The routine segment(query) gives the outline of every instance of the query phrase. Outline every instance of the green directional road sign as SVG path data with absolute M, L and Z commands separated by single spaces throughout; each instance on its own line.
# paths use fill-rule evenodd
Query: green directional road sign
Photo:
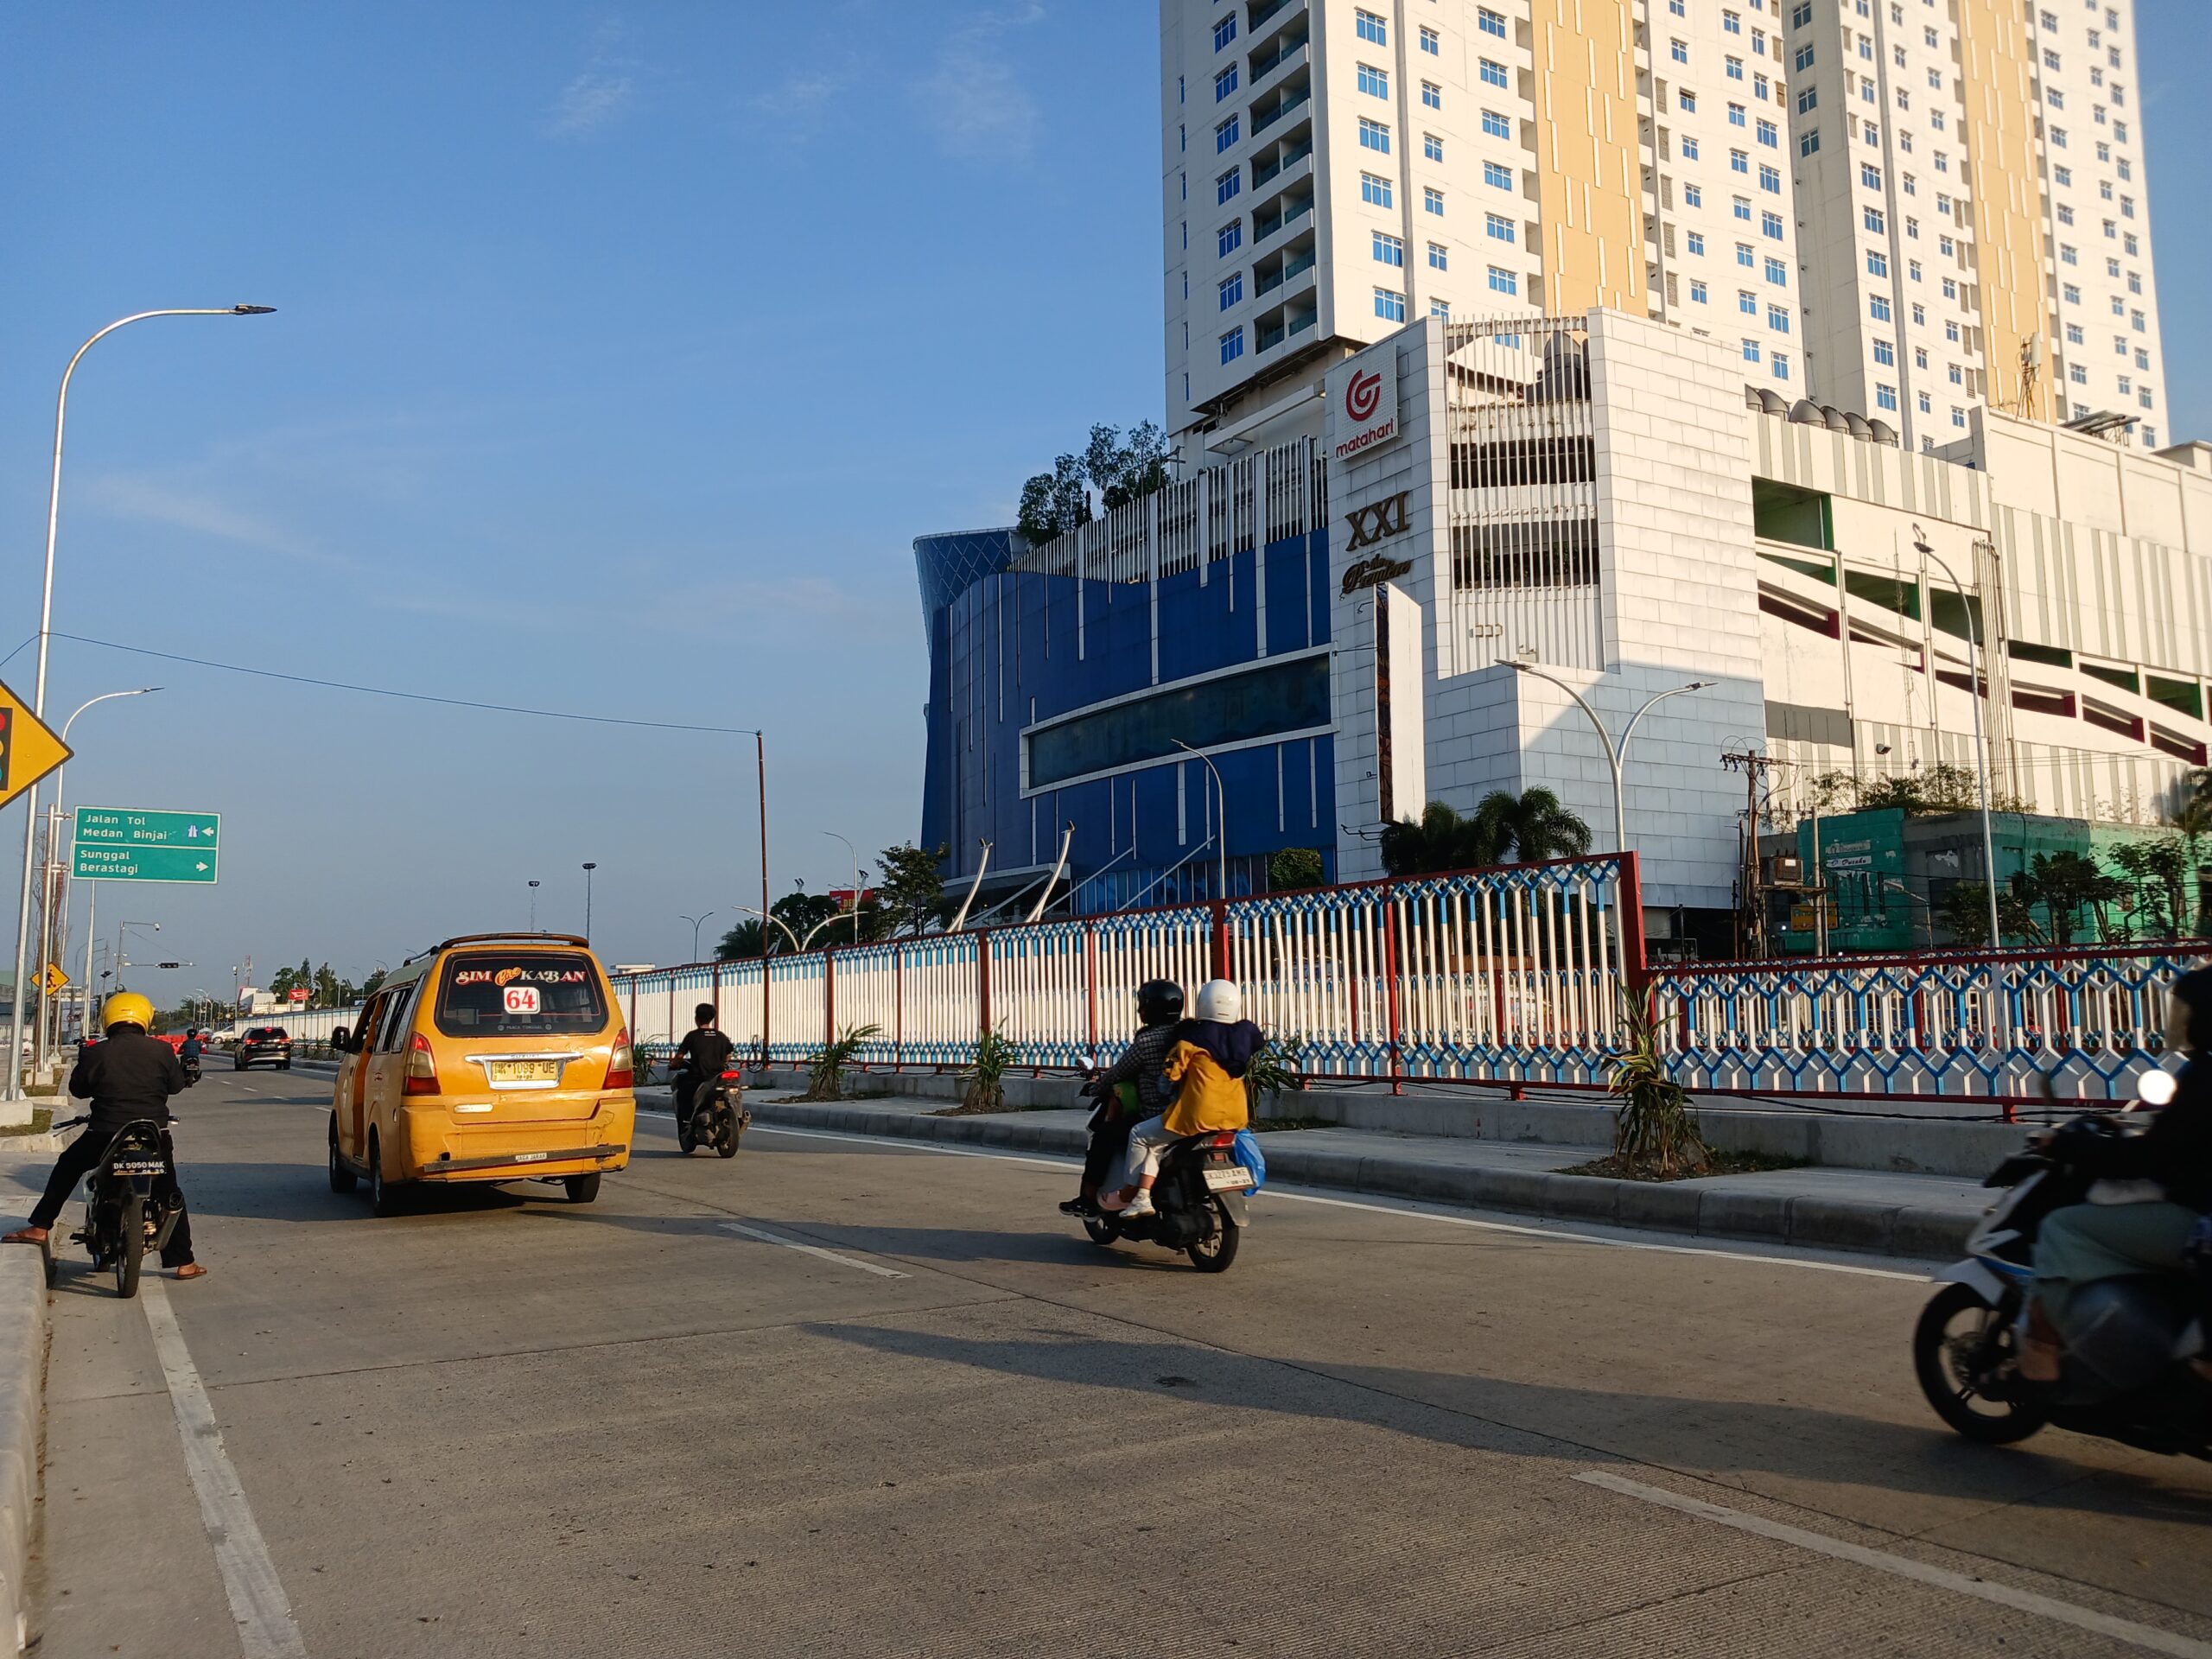
M 213 813 L 79 806 L 75 811 L 73 876 L 80 879 L 214 884 L 218 880 L 220 817 Z

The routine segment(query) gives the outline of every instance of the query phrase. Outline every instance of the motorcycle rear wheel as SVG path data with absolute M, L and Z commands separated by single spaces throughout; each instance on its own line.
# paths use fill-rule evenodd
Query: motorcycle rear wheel
M 1987 1445 L 2009 1445 L 2024 1440 L 2046 1426 L 2048 1414 L 2034 1402 L 1994 1399 L 1981 1394 L 1976 1373 L 1983 1368 L 1976 1357 L 1993 1334 L 1997 1360 L 2012 1357 L 2016 1344 L 2008 1322 L 1994 1334 L 1988 1327 L 2003 1315 L 1968 1284 L 1947 1284 L 1927 1305 L 1916 1325 L 1912 1343 L 1915 1374 L 1929 1403 L 1947 1425 L 1966 1438 Z
M 145 1242 L 143 1199 L 135 1192 L 124 1199 L 119 1206 L 118 1253 L 113 1265 L 118 1296 L 126 1300 L 134 1298 L 138 1291 Z
M 1086 1217 L 1083 1222 L 1087 1234 L 1094 1243 L 1103 1248 L 1109 1248 L 1118 1243 L 1122 1236 L 1121 1226 L 1109 1216 Z
M 1224 1272 L 1236 1257 L 1242 1229 L 1231 1221 L 1219 1197 L 1210 1197 L 1206 1205 L 1211 1214 L 1211 1224 L 1207 1234 L 1186 1247 L 1185 1252 L 1194 1267 L 1204 1272 Z
M 716 1124 L 713 1141 L 715 1150 L 721 1158 L 727 1160 L 734 1157 L 739 1148 L 741 1127 L 734 1111 L 723 1114 Z

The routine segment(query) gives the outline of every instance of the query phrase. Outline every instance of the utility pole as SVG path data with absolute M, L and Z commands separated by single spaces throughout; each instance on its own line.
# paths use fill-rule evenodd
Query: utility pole
M 1759 798 L 1762 784 L 1767 772 L 1781 763 L 1747 746 L 1743 750 L 1725 752 L 1720 758 L 1726 770 L 1744 772 L 1747 779 L 1747 803 L 1744 831 L 1745 861 L 1739 917 L 1749 915 L 1748 931 L 1739 919 L 1738 950 L 1745 949 L 1746 931 L 1751 956 L 1761 959 L 1770 954 L 1758 841 Z

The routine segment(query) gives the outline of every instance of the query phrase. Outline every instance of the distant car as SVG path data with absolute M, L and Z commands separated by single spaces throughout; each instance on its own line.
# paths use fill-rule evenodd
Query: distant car
M 233 1052 L 234 1071 L 244 1071 L 258 1063 L 271 1064 L 280 1070 L 290 1070 L 292 1041 L 283 1027 L 270 1026 L 249 1028 L 244 1033 Z

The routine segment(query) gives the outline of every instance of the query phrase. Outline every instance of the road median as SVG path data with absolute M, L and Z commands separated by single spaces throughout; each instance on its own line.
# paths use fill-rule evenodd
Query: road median
M 1324 1128 L 1269 1134 L 1262 1138 L 1270 1179 L 1292 1185 L 1564 1220 L 1925 1260 L 1957 1256 L 1986 1200 L 1970 1185 L 1942 1179 L 1810 1167 L 1656 1183 L 1563 1173 L 1562 1168 L 1587 1160 L 1587 1148 L 1498 1143 Z M 759 1123 L 1079 1158 L 1084 1144 L 1084 1113 L 1040 1110 L 947 1116 L 935 1101 L 903 1099 L 814 1104 L 754 1095 L 747 1101 Z
M 48 1299 L 45 1250 L 36 1246 L 0 1246 L 0 1644 L 10 1653 L 19 1651 L 28 1642 L 29 1605 L 24 1588 L 34 1532 L 39 1473 L 42 1395 L 48 1344 Z

